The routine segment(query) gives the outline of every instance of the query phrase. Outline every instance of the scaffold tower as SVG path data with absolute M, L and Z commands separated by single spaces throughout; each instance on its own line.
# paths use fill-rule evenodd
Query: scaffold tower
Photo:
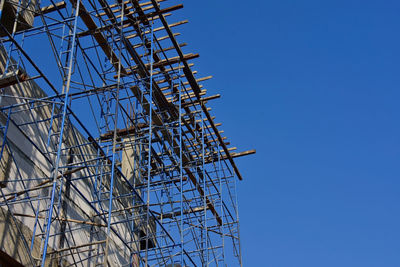
M 243 179 L 233 159 L 255 153 L 255 149 L 236 153 L 211 115 L 207 102 L 219 98 L 220 94 L 208 96 L 201 83 L 212 77 L 196 77 L 192 62 L 199 54 L 183 52 L 187 44 L 178 41 L 179 34 L 171 30 L 181 25 L 186 24 L 188 20 L 168 22 L 183 5 L 171 0 L 69 0 L 58 2 L 51 0 L 0 0 L 0 136 L 1 140 L 0 163 L 0 266 L 242 266 L 236 181 Z

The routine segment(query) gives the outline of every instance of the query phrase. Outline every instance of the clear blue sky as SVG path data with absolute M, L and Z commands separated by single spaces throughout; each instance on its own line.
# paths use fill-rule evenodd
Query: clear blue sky
M 356 267 L 400 267 L 400 163 L 400 14 L 400 1 L 333 1 L 309 0 L 219 1 L 203 0 L 199 1 L 183 1 L 185 7 L 178 17 L 172 16 L 170 22 L 181 16 L 189 19 L 189 24 L 173 30 L 183 32 L 180 41 L 190 43 L 184 51 L 200 53 L 200 58 L 194 61 L 200 76 L 214 75 L 214 79 L 204 84 L 211 94 L 222 93 L 222 98 L 211 103 L 212 111 L 231 142 L 240 150 L 257 149 L 257 154 L 237 161 L 245 180 L 239 183 L 239 195 L 244 266 L 299 267 L 343 266 Z

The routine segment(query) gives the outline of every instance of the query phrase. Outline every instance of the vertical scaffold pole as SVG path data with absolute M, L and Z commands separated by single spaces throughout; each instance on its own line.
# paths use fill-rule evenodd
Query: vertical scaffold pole
M 63 143 L 62 144 L 65 123 L 68 105 L 69 90 L 70 86 L 72 72 L 72 68 L 74 55 L 74 50 L 76 39 L 76 33 L 78 16 L 79 14 L 80 0 L 78 0 L 75 10 L 74 24 L 73 28 L 72 39 L 71 51 L 68 65 L 69 67 L 66 85 L 64 90 L 65 94 L 64 101 L 62 117 L 62 121 L 57 152 L 55 168 L 53 174 L 53 182 L 51 196 L 51 201 L 49 209 L 48 214 L 46 229 L 46 234 L 42 258 L 41 266 L 44 267 L 46 258 L 49 235 L 51 227 L 52 216 L 54 201 L 55 194 L 57 182 L 57 175 L 61 156 L 61 152 Z
M 108 218 L 107 223 L 107 233 L 105 249 L 105 254 L 103 264 L 104 267 L 108 266 L 107 262 L 108 258 L 109 246 L 110 235 L 111 225 L 111 220 L 113 204 L 113 193 L 115 176 L 116 152 L 117 135 L 119 107 L 119 95 L 121 75 L 121 70 L 122 64 L 121 66 L 122 50 L 122 41 L 119 44 L 119 49 L 118 66 L 116 95 L 115 106 L 115 114 L 113 134 L 112 157 L 111 174 L 109 196 Z M 122 40 L 123 34 L 123 30 L 122 32 L 123 27 L 124 13 L 124 2 L 122 2 L 121 21 L 120 40 Z
M 179 165 L 180 187 L 180 241 L 181 247 L 180 260 L 181 266 L 184 266 L 184 239 L 183 208 L 183 173 L 182 166 L 183 168 L 182 159 L 182 109 L 182 88 L 180 80 L 181 72 L 180 63 L 178 66 L 179 70 L 178 71 L 179 92 L 178 94 L 179 100 Z
M 146 239 L 145 264 L 148 265 L 148 253 L 150 229 L 149 222 L 149 218 L 150 196 L 150 190 L 151 168 L 151 158 L 152 136 L 152 123 L 153 101 L 152 97 L 153 89 L 153 49 L 154 43 L 153 45 L 154 25 L 153 27 L 154 22 L 152 20 L 151 25 L 151 37 L 150 60 L 150 78 L 149 101 L 149 131 L 148 152 L 147 175 L 147 184 L 146 217 Z
M 205 262 L 205 266 L 209 265 L 208 264 L 208 247 L 207 238 L 208 234 L 207 229 L 207 198 L 206 194 L 207 190 L 206 185 L 205 162 L 205 157 L 204 138 L 205 132 L 204 119 L 203 112 L 201 112 L 201 130 L 202 135 L 201 138 L 202 146 L 201 144 L 202 149 L 202 153 L 201 151 L 202 157 L 202 167 L 203 187 L 203 191 L 204 215 L 204 223 L 203 227 L 204 231 L 203 237 L 204 235 L 204 242 Z
M 239 253 L 238 257 L 240 266 L 242 267 L 243 266 L 242 259 L 241 245 L 240 238 L 240 231 L 239 216 L 238 205 L 237 188 L 237 180 L 239 180 L 234 178 L 236 177 L 233 177 L 234 182 L 234 186 L 235 204 L 235 208 L 237 224 L 238 239 Z
M 223 204 L 224 206 L 223 197 L 223 192 L 222 177 L 221 173 L 223 165 L 222 167 L 221 156 L 220 147 L 218 144 L 217 148 L 218 154 L 218 164 L 216 168 L 217 170 L 217 176 L 219 181 L 220 199 L 220 203 L 221 209 L 220 207 L 221 216 L 221 220 L 222 222 L 220 227 L 222 243 L 222 250 L 223 266 L 226 266 L 225 259 L 225 242 L 224 223 L 224 213 Z

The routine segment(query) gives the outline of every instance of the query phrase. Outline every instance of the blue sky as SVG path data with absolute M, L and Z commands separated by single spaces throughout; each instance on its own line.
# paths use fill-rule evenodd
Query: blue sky
M 185 7 L 175 18 L 183 17 L 189 19 L 189 24 L 173 30 L 183 32 L 180 41 L 190 43 L 184 51 L 200 53 L 200 58 L 194 61 L 200 76 L 213 75 L 213 79 L 205 84 L 210 94 L 221 93 L 222 98 L 211 103 L 212 111 L 231 142 L 238 150 L 257 149 L 257 155 L 236 160 L 245 180 L 239 183 L 240 216 L 244 266 L 290 267 L 295 266 L 317 267 L 324 266 L 400 267 L 400 215 L 399 211 L 400 195 L 399 165 L 400 161 L 400 109 L 399 105 L 400 65 L 400 1 L 298 1 L 218 1 L 204 0 L 199 1 L 182 1 Z

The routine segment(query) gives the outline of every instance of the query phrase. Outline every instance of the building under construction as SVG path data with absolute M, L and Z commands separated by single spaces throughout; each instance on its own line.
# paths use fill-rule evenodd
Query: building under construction
M 51 0 L 0 0 L 0 134 L 1 140 L 0 163 L 0 266 L 242 266 L 236 188 L 236 182 L 242 178 L 233 158 L 253 154 L 254 150 L 235 153 L 206 104 L 220 95 L 207 95 L 201 83 L 211 77 L 196 77 L 192 62 L 199 54 L 184 52 L 186 44 L 178 41 L 181 37 L 175 29 L 188 21 L 174 21 L 174 12 L 184 7 L 171 0 L 69 0 L 58 2 Z

